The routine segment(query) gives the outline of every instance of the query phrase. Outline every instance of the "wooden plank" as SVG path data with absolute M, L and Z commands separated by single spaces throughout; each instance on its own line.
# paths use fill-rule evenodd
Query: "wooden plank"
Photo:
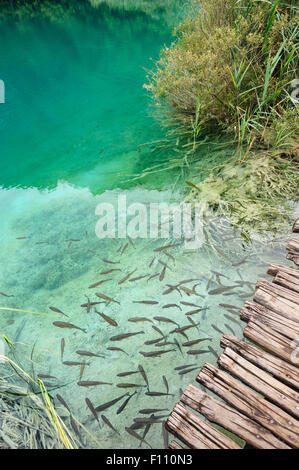
M 299 447 L 299 424 L 297 420 L 275 405 L 262 398 L 261 396 L 227 374 L 211 364 L 206 363 L 196 378 L 197 381 L 204 384 L 208 389 L 215 393 L 232 406 L 248 417 L 255 421 L 292 447 Z
M 259 279 L 256 284 L 256 289 L 261 288 L 282 298 L 294 303 L 297 307 L 298 309 L 299 301 L 299 294 L 288 289 L 263 279 Z
M 283 272 L 291 276 L 295 277 L 299 279 L 299 270 L 295 268 L 285 267 L 287 266 L 276 264 L 271 264 L 268 269 L 267 273 L 274 276 L 279 272 Z
M 299 264 L 299 255 L 298 253 L 290 252 L 286 255 L 286 259 L 288 259 L 292 261 L 298 266 Z
M 282 272 L 279 271 L 275 277 L 273 281 L 275 283 L 285 288 L 287 288 L 296 292 L 299 294 L 299 278 L 297 278 L 286 273 Z
M 296 221 L 295 221 L 293 226 L 292 229 L 293 232 L 299 232 L 299 218 L 297 218 Z
M 172 433 L 183 442 L 192 448 L 197 449 L 240 449 L 240 446 L 228 437 L 223 434 L 204 421 L 198 416 L 189 410 L 182 404 L 179 403 L 175 405 L 175 406 L 166 423 L 166 429 Z
M 176 450 L 183 450 L 184 448 L 178 443 L 174 440 L 172 440 L 169 444 L 169 449 Z
M 299 239 L 295 238 L 292 238 L 287 245 L 287 247 L 286 247 L 288 251 L 293 253 L 297 254 L 298 257 L 299 255 Z
M 240 312 L 240 318 L 244 321 L 248 322 L 252 320 L 256 320 L 265 325 L 270 327 L 276 331 L 293 340 L 299 338 L 299 323 L 295 322 L 276 313 L 259 304 L 252 302 L 247 301 L 244 305 Z
M 257 367 L 245 359 L 236 352 L 227 347 L 219 358 L 218 361 L 219 366 L 267 398 L 272 402 L 277 404 L 281 408 L 298 418 L 299 416 L 299 394 L 281 382 L 274 378 L 266 372 Z
M 282 315 L 287 318 L 295 322 L 299 322 L 299 313 L 297 304 L 286 299 L 274 293 L 273 291 L 269 290 L 263 286 L 264 287 L 259 287 L 256 291 L 254 295 L 254 301 L 275 312 Z
M 296 353 L 296 348 L 297 344 L 293 341 L 280 334 L 274 330 L 269 327 L 262 324 L 256 320 L 253 320 L 248 323 L 243 332 L 244 337 L 245 337 L 256 343 L 264 348 L 268 351 L 276 355 L 286 361 L 292 364 L 294 363 L 293 357 L 295 357 Z
M 255 447 L 263 449 L 287 449 L 290 447 L 272 434 L 272 433 L 252 419 L 247 417 L 243 414 L 227 405 L 211 397 L 193 385 L 189 385 L 180 399 L 186 404 L 203 415 L 212 422 L 216 423 L 245 440 L 246 442 Z
M 247 360 L 266 371 L 270 373 L 281 381 L 299 390 L 299 369 L 296 365 L 290 364 L 283 360 L 263 350 L 241 340 L 231 335 L 224 335 L 221 339 L 221 347 L 224 348 L 228 347 L 235 351 Z

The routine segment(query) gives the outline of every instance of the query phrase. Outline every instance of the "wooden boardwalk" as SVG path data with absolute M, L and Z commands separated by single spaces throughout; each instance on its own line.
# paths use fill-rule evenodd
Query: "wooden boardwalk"
M 257 281 L 253 302 L 246 302 L 240 313 L 241 319 L 247 323 L 243 333 L 248 343 L 228 334 L 223 336 L 220 343 L 224 351 L 218 359 L 218 368 L 208 363 L 204 364 L 196 378 L 197 382 L 213 393 L 213 396 L 193 385 L 188 386 L 168 418 L 166 425 L 167 430 L 184 444 L 172 441 L 168 447 L 172 449 L 182 449 L 186 444 L 189 448 L 202 449 L 236 449 L 241 448 L 228 434 L 220 431 L 220 427 L 239 437 L 252 447 L 264 449 L 286 449 L 299 447 L 299 270 L 279 265 L 270 265 L 267 273 L 274 277 L 273 282 L 262 280 Z M 287 258 L 299 266 L 299 239 L 293 238 L 287 245 Z M 293 225 L 293 232 L 299 232 L 299 218 Z M 212 426 L 209 421 L 219 426 Z

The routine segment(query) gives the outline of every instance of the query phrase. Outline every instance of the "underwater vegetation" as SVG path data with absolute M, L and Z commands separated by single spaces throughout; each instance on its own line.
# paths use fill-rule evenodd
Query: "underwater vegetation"
M 252 226 L 263 230 L 267 224 L 270 229 L 278 226 L 281 218 L 283 200 L 298 200 L 298 188 L 299 151 L 298 146 L 299 125 L 298 104 L 296 88 L 298 69 L 298 8 L 295 1 L 284 2 L 275 0 L 269 2 L 246 0 L 219 0 L 216 5 L 213 0 L 202 0 L 200 12 L 177 27 L 175 43 L 163 50 L 155 68 L 149 76 L 149 84 L 145 85 L 153 94 L 161 121 L 165 126 L 169 126 L 169 136 L 181 152 L 181 157 L 171 162 L 170 166 L 181 166 L 190 164 L 193 188 L 188 200 L 206 201 L 210 208 L 228 211 L 234 224 L 242 223 L 247 230 Z M 211 141 L 216 134 L 219 140 L 218 144 L 207 146 L 205 141 Z

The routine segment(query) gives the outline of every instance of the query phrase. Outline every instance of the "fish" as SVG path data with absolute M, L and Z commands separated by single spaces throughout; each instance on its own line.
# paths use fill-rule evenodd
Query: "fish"
M 198 308 L 200 309 L 193 310 L 186 313 L 184 314 L 188 316 L 194 315 L 208 309 L 209 308 Z
M 184 347 L 189 347 L 199 343 L 203 341 L 212 341 L 212 339 L 210 338 L 202 338 L 204 339 L 199 339 L 186 342 L 181 345 Z
M 129 278 L 129 282 L 134 282 L 145 278 L 148 277 L 148 274 L 140 276 L 130 279 Z
M 103 318 L 106 322 L 112 326 L 117 327 L 118 325 L 118 324 L 115 320 L 108 316 L 103 313 L 100 312 L 96 310 L 96 313 Z
M 132 383 L 120 383 L 116 385 L 117 387 L 122 388 L 131 388 L 142 387 L 142 388 L 146 386 L 138 384 Z
M 222 303 L 218 305 L 225 308 L 228 308 L 233 309 L 240 310 L 240 308 L 230 304 L 225 304 Z
M 144 331 L 140 331 L 138 332 L 130 333 L 126 333 L 111 337 L 110 340 L 111 341 L 120 341 L 127 338 L 140 334 L 144 334 Z
M 128 397 L 122 404 L 117 411 L 117 414 L 120 414 L 125 408 L 132 397 L 136 394 L 137 394 L 137 391 L 134 392 L 134 393 L 128 396 Z
M 160 342 L 155 344 L 155 347 L 162 347 L 170 345 L 175 345 L 175 342 L 165 341 L 161 343 Z
M 82 240 L 78 239 L 69 239 L 65 241 L 77 242 L 80 242 Z
M 142 376 L 147 386 L 147 387 L 149 391 L 149 384 L 147 376 L 145 371 L 142 365 L 140 363 L 138 366 L 138 369 Z
M 165 335 L 163 333 L 157 326 L 153 325 L 152 324 L 152 328 L 164 338 L 165 338 Z
M 100 272 L 100 275 L 104 275 L 112 273 L 112 272 L 121 271 L 121 269 L 115 268 L 105 271 Z
M 64 351 L 65 347 L 65 340 L 63 337 L 61 340 L 61 360 L 63 360 Z
M 232 263 L 232 266 L 235 267 L 239 266 L 240 265 L 245 263 L 248 258 L 248 256 L 246 256 L 246 257 L 242 259 L 239 261 Z
M 71 413 L 70 409 L 66 402 L 65 401 L 62 397 L 61 395 L 57 394 L 56 397 L 65 408 Z
M 31 238 L 29 237 L 16 237 L 17 240 L 21 240 Z
M 129 354 L 127 352 L 120 348 L 116 347 L 107 347 L 107 350 L 113 351 L 117 351 L 122 352 L 129 356 Z
M 195 304 L 187 302 L 181 301 L 180 303 L 185 306 L 189 306 L 198 308 L 202 308 L 201 307 Z
M 175 349 L 169 349 L 171 350 L 160 351 L 144 352 L 140 351 L 140 355 L 141 354 L 145 357 L 157 357 L 163 354 L 165 354 L 169 352 L 175 351 Z
M 135 303 L 147 305 L 155 305 L 160 303 L 157 301 L 145 300 L 141 300 L 143 301 L 133 301 L 133 303 Z
M 179 375 L 184 375 L 198 369 L 198 365 L 197 367 L 189 368 L 190 369 L 185 369 L 179 372 Z
M 69 250 L 72 244 L 72 241 L 71 240 L 68 244 L 68 248 Z
M 88 398 L 85 398 L 85 401 L 88 407 L 99 424 L 101 423 L 99 423 L 99 419 L 97 413 L 97 412 L 92 403 Z
M 192 295 L 201 296 L 201 297 L 203 296 L 199 294 L 195 292 L 195 291 L 188 288 L 184 286 L 180 287 L 180 289 L 181 290 L 188 295 Z
M 166 251 L 163 252 L 163 253 L 175 262 L 175 260 L 174 256 L 173 256 L 169 253 Z
M 160 275 L 160 273 L 157 273 L 152 275 L 148 278 L 147 282 L 151 280 Z
M 146 345 L 151 345 L 157 343 L 158 343 L 164 338 L 160 338 L 152 340 L 150 340 L 143 343 Z
M 125 427 L 125 429 L 128 433 L 129 434 L 133 437 L 134 437 L 140 441 L 145 443 L 146 444 L 151 448 L 152 448 L 150 444 L 146 441 L 145 441 L 143 437 L 142 437 L 132 429 L 128 427 Z
M 153 397 L 166 396 L 174 396 L 174 394 L 171 394 L 163 392 L 146 392 L 145 395 Z
M 147 322 L 145 321 L 153 323 L 152 320 L 149 319 L 145 317 L 135 317 L 128 319 L 128 321 L 137 323 L 138 322 Z
M 223 287 L 212 290 L 207 293 L 210 295 L 215 295 L 223 293 L 227 291 L 235 288 L 239 286 L 225 286 Z
M 188 321 L 193 325 L 191 326 L 194 326 L 199 331 L 198 323 L 197 325 L 192 318 L 190 317 L 192 316 L 187 316 Z
M 136 270 L 135 268 L 131 273 L 128 274 L 122 279 L 118 282 L 118 285 L 120 285 L 127 281 Z
M 177 339 L 175 338 L 174 337 L 174 342 L 178 348 L 181 354 L 183 355 L 183 352 L 179 343 Z
M 118 377 L 123 377 L 139 373 L 139 371 L 127 371 L 129 372 L 125 372 L 117 374 Z
M 92 386 L 105 385 L 105 384 L 109 385 L 113 385 L 112 383 L 97 381 L 81 381 L 77 382 L 78 387 L 79 386 L 88 387 Z
M 155 259 L 156 258 L 153 258 L 149 265 L 149 269 L 151 267 Z
M 56 377 L 50 375 L 38 374 L 37 373 L 37 377 L 41 379 L 56 379 Z
M 87 302 L 87 307 L 86 305 L 87 313 L 91 312 L 90 311 L 91 303 L 89 297 L 86 296 L 88 301 Z
M 174 308 L 176 307 L 177 308 L 181 310 L 182 310 L 180 306 L 176 304 L 169 304 L 162 306 L 163 309 Z
M 165 265 L 159 277 L 159 281 L 162 282 L 164 279 L 166 271 L 166 268 Z
M 89 309 L 91 306 L 102 304 L 100 303 L 105 303 L 103 302 L 88 302 L 90 303 L 81 304 L 81 307 L 84 308 L 88 308 L 89 305 Z
M 168 411 L 168 409 L 143 409 L 138 412 L 141 414 L 151 414 L 164 411 Z
M 198 350 L 191 350 L 187 351 L 187 354 L 192 355 L 198 355 L 202 354 L 209 353 L 209 350 L 202 350 L 196 349 Z
M 71 414 L 70 416 L 70 423 L 73 430 L 81 442 L 82 442 L 80 433 L 76 423 L 75 422 Z
M 176 322 L 166 317 L 159 316 L 155 316 L 154 319 L 155 320 L 159 322 L 169 323 L 177 325 L 179 328 L 179 324 Z
M 101 285 L 106 282 L 113 280 L 111 279 L 104 279 L 106 280 L 102 280 L 93 284 L 89 286 L 89 289 L 92 289 Z
M 117 431 L 113 425 L 111 423 L 107 417 L 105 417 L 102 413 L 101 417 L 105 424 L 109 427 L 115 432 L 120 435 L 119 431 Z
M 121 261 L 117 261 L 117 262 L 106 259 L 102 259 L 103 262 L 109 264 L 119 264 L 120 262 Z
M 225 277 L 227 279 L 229 279 L 227 276 L 219 272 L 212 270 L 210 271 L 216 275 L 216 276 Z
M 225 324 L 225 326 L 235 337 L 235 333 L 234 330 L 229 326 L 231 325 Z
M 235 323 L 236 323 L 239 327 L 240 325 L 239 321 L 229 315 L 225 314 L 224 313 L 224 317 L 231 321 Z
M 210 346 L 208 346 L 209 351 L 218 359 L 218 355 L 214 348 L 213 348 Z
M 225 334 L 223 331 L 218 328 L 215 324 L 211 324 L 212 328 L 216 331 L 221 334 Z
M 81 382 L 85 369 L 86 365 L 86 361 L 84 359 L 80 367 L 79 381 L 80 380 Z
M 1 292 L 0 291 L 0 295 L 7 297 L 14 297 L 14 295 L 9 295 L 5 293 Z
M 169 387 L 167 379 L 163 374 L 163 378 L 162 376 L 166 389 L 167 393 L 169 393 Z
M 186 184 L 194 189 L 197 189 L 195 190 L 200 191 L 200 188 L 199 188 L 191 182 L 187 181 L 185 181 Z
M 104 355 L 99 355 L 88 351 L 82 350 L 77 350 L 76 352 L 78 355 L 92 357 L 104 357 Z
M 121 255 L 125 252 L 128 247 L 128 243 L 126 243 L 121 251 Z
M 105 410 L 109 408 L 115 404 L 119 401 L 124 397 L 128 395 L 127 394 L 126 392 L 125 394 L 110 401 L 96 407 L 95 410 L 96 412 L 100 412 Z
M 167 284 L 166 284 L 168 288 L 169 289 L 167 289 L 161 294 L 163 295 L 167 295 L 171 293 L 175 290 L 177 290 L 181 297 L 181 295 L 182 295 L 178 287 L 179 286 L 174 286 Z
M 92 250 L 89 249 L 86 251 L 95 255 L 98 254 Z
M 67 315 L 60 310 L 54 307 L 50 306 L 49 308 L 50 310 L 55 312 L 58 313 L 59 313 L 67 317 L 69 316 Z
M 64 322 L 57 321 L 53 322 L 53 325 L 58 327 L 60 328 L 77 329 L 83 331 L 84 333 L 88 333 L 87 332 L 86 330 L 79 327 L 70 323 Z
M 155 417 L 155 416 L 147 418 L 146 417 L 138 418 L 134 418 L 134 422 L 138 423 L 147 424 L 155 424 L 164 422 L 158 420 L 165 417 L 164 415 L 160 417 Z
M 172 272 L 172 270 L 167 264 L 160 260 L 158 260 L 159 263 L 167 269 L 171 270 Z
M 129 241 L 129 242 L 131 245 L 131 247 L 132 245 L 134 249 L 135 247 L 135 246 L 130 236 L 128 235 L 127 237 Z
M 162 424 L 162 434 L 164 446 L 164 449 L 168 449 L 169 445 L 169 434 L 166 428 L 166 421 L 163 421 Z
M 116 300 L 111 298 L 112 297 L 107 296 L 104 294 L 100 293 L 96 293 L 95 295 L 100 298 L 101 298 L 106 301 L 109 302 L 113 302 L 119 304 L 120 304 L 120 302 Z
M 178 246 L 178 244 L 172 244 L 164 246 L 154 249 L 153 251 L 155 252 L 159 252 L 170 249 L 171 248 Z

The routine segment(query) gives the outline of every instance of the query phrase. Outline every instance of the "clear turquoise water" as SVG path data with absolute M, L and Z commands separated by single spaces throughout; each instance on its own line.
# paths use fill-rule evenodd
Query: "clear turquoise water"
M 187 332 L 188 339 L 209 338 L 208 342 L 194 346 L 206 350 L 209 345 L 220 355 L 220 331 L 228 331 L 227 324 L 239 338 L 243 334 L 238 315 L 224 309 L 218 304 L 225 303 L 240 307 L 251 297 L 255 281 L 271 261 L 285 262 L 284 246 L 289 236 L 288 231 L 267 245 L 256 236 L 251 245 L 244 245 L 241 236 L 220 219 L 207 223 L 212 236 L 197 250 L 186 250 L 183 243 L 171 250 L 174 260 L 162 253 L 154 255 L 153 249 L 165 244 L 167 240 L 134 240 L 134 247 L 126 240 L 100 240 L 95 236 L 96 206 L 101 201 L 115 202 L 118 194 L 127 194 L 128 202 L 181 200 L 181 193 L 168 190 L 174 178 L 168 174 L 153 178 L 146 186 L 128 182 L 131 176 L 167 157 L 138 146 L 145 142 L 163 138 L 163 133 L 151 115 L 150 101 L 142 87 L 146 74 L 144 69 L 151 66 L 150 57 L 156 57 L 163 44 L 170 42 L 170 32 L 144 15 L 98 11 L 91 16 L 80 14 L 61 23 L 36 20 L 1 25 L 0 60 L 0 78 L 6 82 L 6 103 L 0 106 L 0 243 L 0 308 L 0 332 L 16 343 L 14 357 L 27 371 L 55 376 L 48 388 L 58 410 L 69 426 L 68 415 L 55 397 L 57 391 L 65 399 L 73 413 L 95 437 L 95 442 L 82 431 L 83 447 L 136 448 L 140 443 L 125 431 L 142 408 L 166 408 L 169 412 L 180 397 L 180 391 L 195 379 L 196 371 L 180 376 L 174 367 L 196 363 L 199 369 L 206 361 L 217 363 L 211 350 L 197 356 L 188 355 L 188 348 L 182 346 L 187 339 L 171 332 L 175 326 L 154 320 L 154 316 L 165 316 L 182 326 L 189 325 L 186 313 L 191 309 L 179 302 L 190 302 L 209 309 L 191 317 L 199 324 Z M 104 411 L 121 436 L 94 420 L 84 400 L 88 397 L 96 407 L 127 392 L 116 385 L 127 382 L 145 385 L 140 373 L 120 378 L 118 373 L 137 370 L 141 363 L 148 376 L 151 391 L 166 392 L 162 376 L 167 376 L 171 396 L 148 397 L 141 387 L 121 414 L 115 413 L 122 402 Z M 61 361 L 60 346 L 62 337 L 65 341 L 64 361 L 81 361 L 76 350 L 87 350 L 105 357 L 89 359 L 82 379 L 110 382 L 114 384 L 88 388 L 78 386 L 80 367 L 65 366 Z M 171 344 L 176 337 L 183 351 L 172 344 L 160 349 L 175 349 L 156 358 L 146 358 L 139 352 L 157 350 L 156 346 L 143 344 L 160 336 L 151 326 L 158 326 Z M 96 291 L 119 300 L 120 304 L 110 303 L 102 304 L 97 308 L 118 322 L 117 328 L 100 319 L 93 307 L 89 313 L 80 306 L 88 300 L 97 301 Z M 164 295 L 167 285 L 190 279 L 197 279 L 187 287 L 197 284 L 196 295 L 175 291 L 168 295 Z M 236 285 L 242 279 L 251 283 L 220 295 L 209 295 L 209 290 L 220 286 L 213 270 L 225 275 L 219 279 L 223 285 Z M 164 447 L 160 422 L 150 427 L 146 439 L 154 449 Z M 13 311 L 10 307 L 54 315 L 49 306 L 55 306 L 69 316 L 60 318 Z M 60 329 L 52 325 L 55 320 L 69 321 L 87 331 Z M 111 336 L 139 330 L 144 333 L 120 342 L 111 342 Z M 119 284 L 122 277 L 136 269 L 135 277 L 149 275 L 138 281 Z M 114 267 L 103 262 L 104 258 L 119 262 L 118 271 L 105 275 L 99 273 Z M 160 261 L 169 265 L 164 279 L 149 279 L 150 275 L 162 272 Z M 145 316 L 153 322 L 131 323 L 128 318 Z M 153 306 L 135 304 L 135 300 L 153 300 L 160 303 Z M 90 284 L 107 279 L 111 279 L 97 289 L 89 289 Z M 123 348 L 127 354 L 107 349 L 112 346 Z M 244 259 L 238 270 L 233 264 Z M 174 303 L 181 307 L 162 308 Z M 118 250 L 129 243 L 123 254 Z M 69 245 L 70 238 L 80 240 Z M 30 354 L 35 343 L 32 361 Z

